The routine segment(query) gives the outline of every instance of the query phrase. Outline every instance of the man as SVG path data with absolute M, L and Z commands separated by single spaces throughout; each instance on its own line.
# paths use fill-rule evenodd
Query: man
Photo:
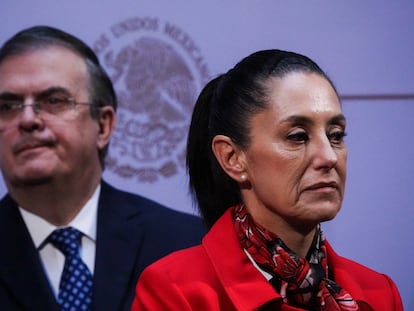
M 117 190 L 101 179 L 108 144 L 115 125 L 116 98 L 112 84 L 93 51 L 79 39 L 57 29 L 44 26 L 37 26 L 19 32 L 0 48 L 0 167 L 9 193 L 0 201 L 0 310 L 83 310 L 80 306 L 87 310 L 129 310 L 138 276 L 148 264 L 174 250 L 199 243 L 205 230 L 199 218 L 171 210 L 147 199 Z M 67 276 L 74 269 L 83 283 L 80 287 Z M 73 253 L 65 252 L 73 246 Z M 78 298 L 79 291 L 85 292 Z

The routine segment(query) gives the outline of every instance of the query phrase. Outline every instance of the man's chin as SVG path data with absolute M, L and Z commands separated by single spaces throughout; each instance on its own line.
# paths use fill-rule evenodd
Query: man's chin
M 25 187 L 30 187 L 41 186 L 50 183 L 52 179 L 51 176 L 41 175 L 37 175 L 35 176 L 31 176 L 17 177 L 10 179 L 10 185 L 14 187 L 20 187 L 18 188 Z

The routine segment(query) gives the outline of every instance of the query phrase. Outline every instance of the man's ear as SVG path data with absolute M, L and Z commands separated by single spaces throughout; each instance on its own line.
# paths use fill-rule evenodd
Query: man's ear
M 221 135 L 217 135 L 213 138 L 212 145 L 212 149 L 215 156 L 218 162 L 224 171 L 233 179 L 238 182 L 244 182 L 246 178 L 245 171 L 245 155 L 243 151 L 227 136 Z
M 100 150 L 102 149 L 108 144 L 114 130 L 116 121 L 115 111 L 113 107 L 109 106 L 104 106 L 100 108 L 98 119 L 98 131 L 97 146 Z

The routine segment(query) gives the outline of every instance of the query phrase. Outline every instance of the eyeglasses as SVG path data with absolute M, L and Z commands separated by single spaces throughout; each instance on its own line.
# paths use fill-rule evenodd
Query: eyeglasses
M 78 102 L 73 98 L 64 96 L 60 96 L 52 95 L 37 100 L 31 104 L 24 104 L 22 100 L 0 98 L 0 125 L 8 123 L 16 119 L 20 114 L 24 107 L 28 106 L 32 106 L 34 112 L 38 115 L 45 115 L 58 116 L 70 110 L 74 110 L 77 105 L 90 105 L 90 103 L 84 103 Z

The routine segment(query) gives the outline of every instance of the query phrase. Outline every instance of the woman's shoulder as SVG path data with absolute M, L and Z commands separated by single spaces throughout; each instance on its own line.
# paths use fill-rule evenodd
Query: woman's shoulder
M 141 276 L 141 279 L 153 279 L 163 280 L 166 282 L 172 282 L 176 284 L 188 284 L 189 282 L 200 281 L 209 283 L 213 282 L 213 283 L 217 282 L 217 279 L 214 267 L 202 244 L 172 252 L 168 255 L 156 261 L 145 268 Z
M 150 265 L 157 268 L 162 268 L 168 266 L 170 270 L 170 268 L 178 268 L 182 267 L 186 268 L 189 264 L 189 260 L 197 260 L 198 265 L 198 261 L 202 261 L 206 256 L 205 252 L 201 244 L 198 245 L 182 249 L 175 251 L 160 259 Z
M 341 256 L 334 251 L 331 245 L 327 242 L 328 258 L 329 266 L 334 268 L 338 271 L 345 271 L 353 275 L 358 276 L 362 278 L 368 276 L 375 278 L 379 278 L 383 279 L 385 275 L 361 263 L 349 258 Z
M 327 242 L 328 258 L 328 264 L 330 271 L 334 276 L 335 280 L 341 280 L 341 282 L 351 287 L 357 287 L 363 290 L 369 288 L 380 288 L 386 291 L 395 291 L 396 286 L 393 280 L 387 275 L 381 272 L 379 272 L 357 261 L 338 255 Z
M 353 298 L 359 301 L 364 301 L 373 307 L 374 310 L 403 310 L 402 305 L 401 298 L 395 283 L 388 275 L 377 271 L 363 264 L 348 258 L 346 258 L 335 253 L 329 245 L 328 252 L 328 263 L 331 274 L 337 284 L 344 288 L 351 294 Z

